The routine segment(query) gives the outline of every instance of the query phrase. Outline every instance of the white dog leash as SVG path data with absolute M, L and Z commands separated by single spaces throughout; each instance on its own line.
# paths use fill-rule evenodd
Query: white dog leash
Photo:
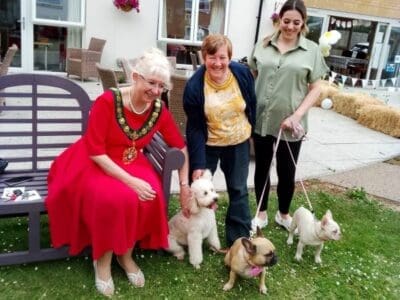
M 264 197 L 265 192 L 266 188 L 269 178 L 271 167 L 273 160 L 276 156 L 278 146 L 281 139 L 282 134 L 283 130 L 280 128 L 277 139 L 274 146 L 273 151 L 271 162 L 269 166 L 268 172 L 268 176 L 266 179 L 259 202 L 257 208 L 255 215 L 255 217 L 257 217 L 261 207 L 263 197 Z M 311 211 L 314 215 L 314 211 L 310 201 L 306 190 L 302 179 L 300 178 L 299 177 L 299 181 Z M 289 142 L 287 140 L 285 133 L 283 133 L 285 135 L 286 141 L 287 146 L 293 163 L 296 169 L 297 169 L 297 165 L 294 158 L 293 154 L 289 146 Z M 254 233 L 252 229 L 250 232 L 250 237 L 254 236 L 255 232 Z

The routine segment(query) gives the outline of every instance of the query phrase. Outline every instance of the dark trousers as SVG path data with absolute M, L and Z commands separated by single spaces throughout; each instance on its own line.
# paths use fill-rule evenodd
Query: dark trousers
M 250 155 L 249 151 L 250 147 L 249 140 L 246 141 L 237 145 L 220 147 L 212 146 L 206 146 L 206 168 L 210 169 L 213 175 L 220 160 L 220 167 L 224 174 L 229 198 L 229 203 L 225 220 L 226 241 L 229 248 L 238 237 L 249 237 L 249 233 L 251 228 L 251 218 L 249 206 L 248 196 L 247 181 L 249 169 Z
M 256 199 L 258 204 L 263 194 L 263 197 L 260 211 L 265 211 L 268 207 L 268 199 L 270 188 L 270 178 L 269 171 L 272 160 L 274 144 L 277 141 L 275 137 L 268 135 L 264 137 L 256 134 L 253 137 L 255 157 L 255 173 L 254 180 Z M 276 168 L 278 180 L 277 189 L 277 194 L 279 206 L 279 211 L 284 214 L 288 214 L 295 187 L 295 176 L 296 168 L 289 152 L 287 142 L 283 140 L 281 140 L 278 146 L 276 157 Z M 296 163 L 297 163 L 302 141 L 297 141 L 288 143 Z

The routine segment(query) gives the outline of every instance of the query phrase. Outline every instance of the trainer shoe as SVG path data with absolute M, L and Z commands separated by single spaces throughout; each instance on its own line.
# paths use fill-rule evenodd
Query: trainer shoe
M 289 216 L 285 219 L 281 217 L 281 215 L 279 211 L 278 210 L 275 216 L 275 222 L 279 225 L 283 227 L 287 230 L 289 231 L 289 227 L 290 227 L 292 221 L 292 217 L 290 216 Z
M 255 231 L 256 231 L 258 226 L 260 229 L 265 228 L 268 224 L 268 219 L 263 220 L 257 217 L 256 217 L 252 219 L 251 224 L 252 230 Z

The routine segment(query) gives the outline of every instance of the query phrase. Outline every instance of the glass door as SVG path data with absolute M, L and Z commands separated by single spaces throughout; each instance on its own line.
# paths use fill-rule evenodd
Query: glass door
M 24 24 L 22 23 L 23 19 L 21 19 L 21 5 L 20 1 L 10 0 L 2 0 L 0 3 L 0 51 L 1 61 L 6 53 L 8 48 L 14 44 L 18 46 L 19 51 L 15 55 L 11 64 L 12 67 L 21 67 L 21 51 L 22 53 L 21 45 L 22 47 L 21 38 L 21 28 Z

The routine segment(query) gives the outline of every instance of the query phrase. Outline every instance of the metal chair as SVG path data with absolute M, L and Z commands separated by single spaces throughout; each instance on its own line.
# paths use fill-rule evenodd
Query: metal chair
M 67 64 L 66 73 L 67 71 L 67 76 L 71 75 L 75 75 L 79 77 L 82 81 L 91 77 L 98 77 L 98 75 L 96 67 L 96 63 L 100 63 L 101 57 L 106 40 L 99 39 L 95 38 L 91 38 L 88 49 L 76 48 L 67 48 L 67 56 L 66 60 Z
M 112 69 L 106 68 L 102 66 L 98 63 L 96 63 L 96 67 L 98 75 L 102 84 L 103 88 L 104 91 L 109 89 L 113 87 L 116 88 L 120 87 L 129 86 L 132 84 L 130 83 L 125 83 L 119 84 L 118 81 L 117 77 L 115 73 Z

